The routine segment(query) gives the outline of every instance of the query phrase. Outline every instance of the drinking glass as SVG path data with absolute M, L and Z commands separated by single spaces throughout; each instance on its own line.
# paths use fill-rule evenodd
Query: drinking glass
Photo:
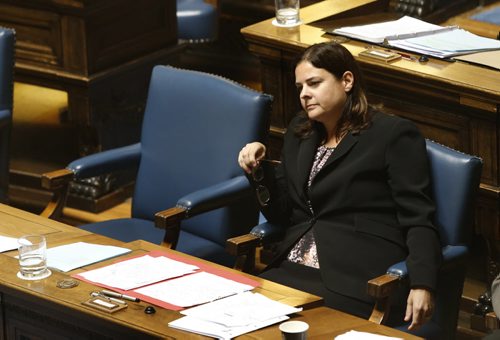
M 292 27 L 300 24 L 299 7 L 300 9 L 300 0 L 275 0 L 276 20 L 276 25 L 279 26 Z
M 19 278 L 27 280 L 38 280 L 50 276 L 51 272 L 47 267 L 46 244 L 46 240 L 44 236 L 40 235 L 26 235 L 18 238 L 19 263 L 20 269 L 17 275 Z

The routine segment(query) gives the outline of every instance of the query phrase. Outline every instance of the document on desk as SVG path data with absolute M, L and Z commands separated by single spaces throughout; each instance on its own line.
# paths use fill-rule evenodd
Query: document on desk
M 448 28 L 433 24 L 408 16 L 405 16 L 397 20 L 364 25 L 343 27 L 331 30 L 326 32 L 344 36 L 377 44 L 382 44 L 385 40 L 400 39 L 442 31 L 443 29 L 448 30 Z
M 473 53 L 481 51 L 487 51 L 500 49 L 500 41 L 493 39 L 479 36 L 455 26 L 441 26 L 433 24 L 414 18 L 405 16 L 397 20 L 372 24 L 356 26 L 344 27 L 331 30 L 326 30 L 327 33 L 336 34 L 360 40 L 392 47 L 404 50 L 441 58 L 449 58 L 455 56 Z
M 128 253 L 132 250 L 125 248 L 107 245 L 93 244 L 82 242 L 75 243 L 59 246 L 47 249 L 47 266 L 54 269 L 65 272 L 88 265 L 112 258 L 124 254 Z
M 181 312 L 185 316 L 169 323 L 169 326 L 175 328 L 222 339 L 229 339 L 254 330 L 288 319 L 289 314 L 300 312 L 303 308 L 296 308 L 268 298 L 258 293 L 246 292 L 188 309 Z
M 339 335 L 335 337 L 335 340 L 404 340 L 401 338 L 399 338 L 370 333 L 366 332 L 361 332 L 352 330 L 340 335 Z
M 77 275 L 83 278 L 94 283 L 113 288 L 125 290 L 130 290 L 161 281 L 195 272 L 199 269 L 197 266 L 192 265 L 170 259 L 163 256 L 154 257 L 147 255 L 146 255 L 118 262 L 108 266 L 85 272 Z
M 482 37 L 461 29 L 456 29 L 448 31 L 419 37 L 397 40 L 390 40 L 389 45 L 396 48 L 436 57 L 441 58 L 448 58 L 456 56 L 469 54 L 482 51 L 500 50 L 500 41 L 494 39 Z
M 151 297 L 158 300 L 167 302 L 174 305 L 182 307 L 189 307 L 209 302 L 253 289 L 253 286 L 241 283 L 206 272 L 200 272 L 166 281 L 144 287 L 139 289 L 135 289 L 134 292 Z
M 18 239 L 13 237 L 4 236 L 0 235 L 0 252 L 4 252 L 16 249 L 18 248 Z

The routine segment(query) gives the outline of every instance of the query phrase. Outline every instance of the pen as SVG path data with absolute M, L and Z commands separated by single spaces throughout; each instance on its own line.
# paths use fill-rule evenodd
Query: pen
M 404 59 L 413 61 L 417 60 L 417 58 L 405 53 L 403 53 L 399 51 L 393 51 L 389 49 L 386 49 L 385 51 L 398 54 Z
M 105 296 L 105 294 L 97 292 L 93 292 L 92 291 L 91 296 L 96 297 L 102 297 L 111 301 L 121 304 L 126 304 L 126 302 L 122 300 L 115 298 L 107 296 Z
M 130 301 L 135 302 L 140 302 L 140 299 L 130 296 L 122 294 L 107 290 L 102 290 L 101 293 L 106 296 L 117 298 L 119 298 Z

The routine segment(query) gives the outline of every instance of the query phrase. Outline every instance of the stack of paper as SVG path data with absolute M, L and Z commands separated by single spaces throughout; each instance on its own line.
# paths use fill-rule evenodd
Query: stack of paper
M 494 39 L 482 37 L 461 29 L 457 29 L 418 37 L 399 40 L 389 40 L 388 42 L 391 46 L 405 50 L 440 58 L 447 58 L 455 56 L 469 54 L 481 51 L 487 51 L 500 49 L 500 41 Z
M 439 31 L 446 28 L 433 24 L 408 16 L 405 16 L 397 20 L 372 24 L 344 27 L 335 29 L 328 33 L 331 33 L 378 44 L 382 44 L 385 40 L 389 40 L 401 38 L 401 39 L 427 33 Z
M 144 286 L 150 284 L 191 273 L 199 269 L 197 266 L 190 265 L 161 256 L 155 257 L 147 255 L 123 261 L 104 267 L 78 274 L 83 278 L 89 281 L 106 286 L 124 290 L 128 290 Z
M 295 308 L 270 299 L 258 293 L 246 292 L 182 311 L 185 316 L 169 323 L 169 326 L 175 328 L 221 339 L 230 339 L 245 333 L 271 325 L 282 321 L 288 319 L 287 315 L 300 312 L 303 308 Z
M 199 272 L 197 273 L 185 276 L 175 279 L 162 282 L 135 290 L 133 291 L 140 294 L 151 297 L 157 300 L 168 302 L 170 304 L 182 307 L 190 307 L 219 299 L 228 296 L 251 290 L 253 286 L 248 285 L 205 272 Z
M 404 50 L 441 58 L 446 58 L 483 51 L 487 51 L 500 49 L 500 41 L 493 39 L 479 36 L 454 26 L 444 27 L 436 25 L 414 18 L 405 16 L 397 20 L 373 24 L 338 28 L 328 32 L 378 44 L 382 44 Z
M 255 287 L 252 280 L 233 278 L 224 277 L 223 272 L 219 275 L 202 270 L 198 266 L 169 258 L 169 257 L 151 253 L 151 255 L 145 255 L 120 262 L 76 275 L 77 278 L 88 281 L 101 286 L 121 291 L 127 294 L 169 309 L 178 310 L 188 307 L 209 302 L 232 295 L 251 290 Z

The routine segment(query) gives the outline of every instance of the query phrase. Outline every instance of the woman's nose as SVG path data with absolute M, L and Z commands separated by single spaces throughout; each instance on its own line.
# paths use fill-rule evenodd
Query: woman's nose
M 309 92 L 306 86 L 305 86 L 303 87 L 302 88 L 300 94 L 300 98 L 306 98 L 310 96 L 309 93 Z

